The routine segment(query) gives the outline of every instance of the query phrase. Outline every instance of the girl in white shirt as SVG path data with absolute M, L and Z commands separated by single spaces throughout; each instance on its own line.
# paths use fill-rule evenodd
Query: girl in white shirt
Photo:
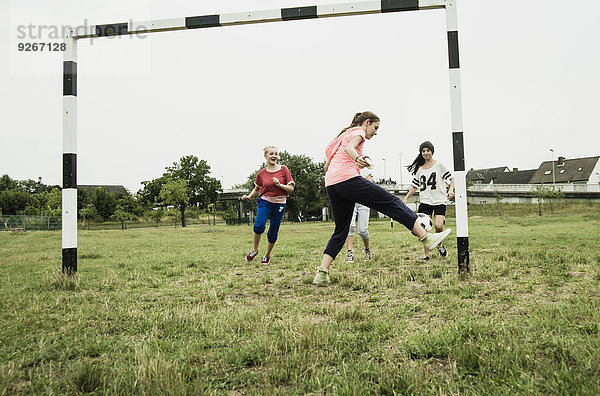
M 441 163 L 433 159 L 434 147 L 430 141 L 424 141 L 419 148 L 419 154 L 407 169 L 414 175 L 411 188 L 403 200 L 406 205 L 409 199 L 418 189 L 420 201 L 418 212 L 427 214 L 430 218 L 433 215 L 435 231 L 439 233 L 443 231 L 447 202 L 454 197 L 454 179 L 450 171 Z M 447 258 L 447 251 L 442 243 L 437 247 L 441 257 Z M 424 246 L 424 255 L 418 258 L 422 260 L 429 260 L 429 249 Z M 446 184 L 450 184 L 448 190 L 446 190 Z

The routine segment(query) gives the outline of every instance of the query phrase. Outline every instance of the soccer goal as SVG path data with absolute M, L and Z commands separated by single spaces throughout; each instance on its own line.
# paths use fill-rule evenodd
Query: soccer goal
M 362 2 L 307 6 L 244 12 L 194 16 L 159 20 L 120 22 L 109 24 L 87 26 L 67 31 L 64 41 L 66 47 L 63 60 L 63 159 L 62 202 L 62 273 L 73 274 L 77 272 L 77 40 L 82 39 L 192 29 L 221 27 L 237 25 L 291 21 L 305 19 L 339 17 L 354 15 L 441 9 L 446 11 L 447 44 L 448 54 L 451 116 L 451 128 L 453 147 L 453 159 L 455 183 L 455 195 L 458 268 L 459 272 L 469 272 L 468 218 L 467 213 L 466 178 L 464 153 L 461 91 L 456 0 L 375 0 Z

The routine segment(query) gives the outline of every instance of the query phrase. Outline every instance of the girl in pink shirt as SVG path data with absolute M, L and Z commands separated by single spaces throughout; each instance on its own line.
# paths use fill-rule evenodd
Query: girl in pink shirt
M 326 147 L 325 182 L 326 188 L 335 224 L 335 230 L 327 245 L 319 268 L 313 281 L 317 285 L 325 285 L 330 283 L 329 274 L 329 267 L 336 256 L 343 247 L 348 234 L 354 208 L 356 202 L 374 209 L 401 223 L 423 242 L 427 248 L 432 249 L 440 243 L 452 231 L 448 229 L 441 233 L 429 234 L 418 223 L 416 213 L 407 207 L 400 199 L 381 187 L 360 176 L 360 169 L 370 166 L 368 157 L 361 155 L 364 142 L 377 135 L 380 124 L 380 120 L 374 113 L 367 111 L 355 114 L 349 127 L 344 128 L 340 134 Z
M 247 200 L 259 194 L 257 212 L 255 222 L 253 228 L 254 235 L 253 244 L 253 248 L 246 257 L 246 261 L 251 261 L 258 253 L 259 242 L 266 228 L 267 218 L 271 218 L 268 232 L 267 233 L 268 243 L 266 252 L 261 261 L 264 264 L 269 264 L 271 253 L 278 236 L 278 232 L 286 207 L 286 198 L 294 189 L 295 183 L 288 168 L 277 163 L 279 158 L 276 146 L 267 146 L 263 149 L 265 158 L 267 162 L 267 166 L 258 173 L 255 180 L 255 187 L 249 194 L 242 196 L 242 200 Z

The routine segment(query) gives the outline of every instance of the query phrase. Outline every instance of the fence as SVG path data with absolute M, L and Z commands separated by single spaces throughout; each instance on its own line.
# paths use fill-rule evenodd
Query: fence
M 524 184 L 475 184 L 469 187 L 469 191 L 473 192 L 478 191 L 497 191 L 501 193 L 504 192 L 530 192 L 535 189 L 535 187 L 540 185 Z M 596 193 L 600 192 L 600 184 L 589 184 L 563 183 L 559 184 L 555 184 L 556 188 L 561 190 L 564 193 L 570 192 L 589 193 Z M 546 187 L 553 186 L 552 184 L 545 184 Z
M 538 185 L 532 184 L 474 184 L 469 187 L 469 192 L 486 191 L 492 192 L 497 191 L 501 193 L 512 192 L 520 192 L 527 193 L 532 191 Z M 571 192 L 586 193 L 600 193 L 600 183 L 590 183 L 586 184 L 572 183 L 555 183 L 556 188 L 560 188 L 563 193 Z M 409 184 L 386 183 L 379 186 L 391 191 L 400 192 L 408 191 L 411 185 Z M 553 185 L 551 184 L 545 184 L 546 187 Z
M 4 216 L 0 216 L 0 231 L 7 231 L 18 228 L 21 228 L 25 230 L 60 230 L 62 227 L 62 218 L 59 216 L 36 216 L 14 215 L 6 215 Z
M 244 224 L 249 225 L 250 223 L 250 218 L 248 217 L 242 217 L 240 218 L 226 218 L 226 225 L 242 225 Z

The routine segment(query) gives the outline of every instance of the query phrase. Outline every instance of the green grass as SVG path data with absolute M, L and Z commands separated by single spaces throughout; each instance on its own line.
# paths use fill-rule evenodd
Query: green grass
M 461 280 L 457 273 L 455 232 L 446 244 L 451 257 L 446 261 L 436 257 L 425 264 L 414 260 L 423 250 L 397 222 L 392 230 L 386 220 L 370 223 L 374 261 L 365 264 L 358 248 L 354 265 L 344 262 L 344 251 L 331 268 L 332 285 L 314 288 L 311 281 L 333 227 L 332 223 L 283 224 L 270 266 L 243 261 L 253 239 L 250 226 L 203 226 L 134 230 L 82 231 L 78 233 L 79 272 L 75 279 L 61 276 L 61 232 L 29 232 L 19 235 L 0 233 L 0 394 L 343 394 L 462 394 L 466 395 L 513 394 L 570 394 L 593 395 L 600 394 L 600 284 L 599 214 L 597 209 L 555 211 L 555 215 L 470 218 L 471 276 Z M 447 224 L 455 229 L 453 218 Z

